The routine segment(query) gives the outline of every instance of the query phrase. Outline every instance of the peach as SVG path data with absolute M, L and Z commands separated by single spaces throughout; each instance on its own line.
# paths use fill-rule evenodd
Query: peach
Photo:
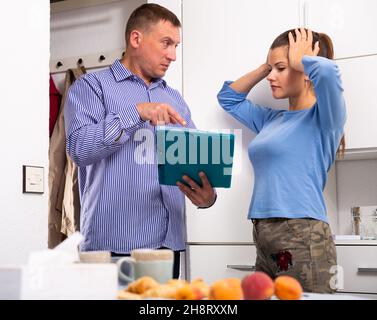
M 173 287 L 178 289 L 179 288 L 183 286 L 188 284 L 189 283 L 185 280 L 177 279 L 171 279 L 169 280 L 168 280 L 167 284 Z
M 175 297 L 176 291 L 177 289 L 173 287 L 166 284 L 159 284 L 159 285 L 148 290 L 141 294 L 142 299 L 143 298 L 159 298 L 174 299 Z
M 274 283 L 272 279 L 267 274 L 263 272 L 258 271 L 244 277 L 241 284 L 245 300 L 269 300 L 274 293 Z
M 241 280 L 237 278 L 224 278 L 226 279 L 222 279 L 215 282 L 210 286 L 209 299 L 216 300 L 242 300 L 243 298 L 243 294 L 241 286 Z
M 128 285 L 127 290 L 128 291 L 132 293 L 141 294 L 150 289 L 157 287 L 159 284 L 158 282 L 151 277 L 147 276 L 142 276 L 144 277 L 141 277 L 136 280 Z
M 275 294 L 279 299 L 284 300 L 299 300 L 301 297 L 303 290 L 301 284 L 294 278 L 290 276 L 282 275 L 283 276 L 278 276 L 275 280 Z
M 197 278 L 191 281 L 191 286 L 195 287 L 196 288 L 202 293 L 203 297 L 203 298 L 207 298 L 209 296 L 210 286 L 201 278 Z
M 177 289 L 175 294 L 175 298 L 178 300 L 199 300 L 203 299 L 203 295 L 199 289 L 195 287 L 190 284 L 185 284 Z

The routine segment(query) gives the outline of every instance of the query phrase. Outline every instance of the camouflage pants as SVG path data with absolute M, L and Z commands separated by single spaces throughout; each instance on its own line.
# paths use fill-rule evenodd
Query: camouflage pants
M 260 219 L 253 220 L 253 235 L 257 250 L 256 270 L 265 272 L 274 278 L 280 275 L 290 275 L 299 281 L 306 292 L 328 293 L 335 292 L 331 284 L 331 280 L 334 274 L 330 272 L 330 268 L 337 264 L 336 259 L 336 252 L 329 225 L 321 221 L 308 218 L 297 219 L 276 218 Z

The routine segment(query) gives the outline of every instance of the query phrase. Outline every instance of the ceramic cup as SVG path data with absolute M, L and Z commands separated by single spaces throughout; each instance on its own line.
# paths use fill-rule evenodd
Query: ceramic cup
M 170 279 L 172 279 L 173 273 L 173 262 L 174 256 L 173 251 L 166 249 L 159 250 L 145 249 L 139 249 L 131 252 L 131 256 L 118 259 L 116 263 L 118 264 L 119 279 L 125 283 L 130 283 L 143 276 L 150 276 L 158 282 L 161 283 L 166 283 Z
M 110 251 L 87 251 L 85 252 L 80 252 L 79 255 L 81 264 L 82 263 L 110 263 L 111 261 L 111 255 Z

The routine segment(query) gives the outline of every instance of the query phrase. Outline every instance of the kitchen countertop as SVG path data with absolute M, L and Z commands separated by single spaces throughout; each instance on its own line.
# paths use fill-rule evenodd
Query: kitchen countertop
M 300 300 L 375 300 L 371 298 L 368 299 L 368 298 L 350 294 L 344 294 L 338 293 L 334 294 L 330 294 L 310 293 L 303 293 L 303 294 Z
M 186 245 L 190 246 L 194 246 L 198 245 L 203 246 L 207 245 L 208 246 L 244 246 L 255 245 L 255 243 L 253 242 L 186 242 Z M 336 239 L 334 241 L 336 245 L 377 245 L 377 240 L 352 240 L 348 239 L 344 240 Z
M 352 245 L 356 246 L 365 245 L 370 246 L 377 245 L 377 240 L 337 240 L 336 238 L 335 243 L 337 245 Z

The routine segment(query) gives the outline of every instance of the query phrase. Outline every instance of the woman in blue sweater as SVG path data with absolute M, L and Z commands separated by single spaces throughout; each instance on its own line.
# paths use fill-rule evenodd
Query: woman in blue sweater
M 344 142 L 343 131 L 346 118 L 345 106 L 339 70 L 333 60 L 333 49 L 331 39 L 326 35 L 302 28 L 287 31 L 277 37 L 271 45 L 266 63 L 233 82 L 226 82 L 218 95 L 219 104 L 230 114 L 257 134 L 248 147 L 248 153 L 254 169 L 255 181 L 248 217 L 254 224 L 253 235 L 257 250 L 256 269 L 267 273 L 274 278 L 280 275 L 289 275 L 298 279 L 306 292 L 333 292 L 335 288 L 336 252 L 328 221 L 323 194 L 328 172 L 336 158 L 338 149 L 344 151 Z M 248 92 L 265 77 L 269 81 L 273 97 L 277 99 L 289 98 L 289 110 L 278 110 L 256 104 L 246 99 Z

